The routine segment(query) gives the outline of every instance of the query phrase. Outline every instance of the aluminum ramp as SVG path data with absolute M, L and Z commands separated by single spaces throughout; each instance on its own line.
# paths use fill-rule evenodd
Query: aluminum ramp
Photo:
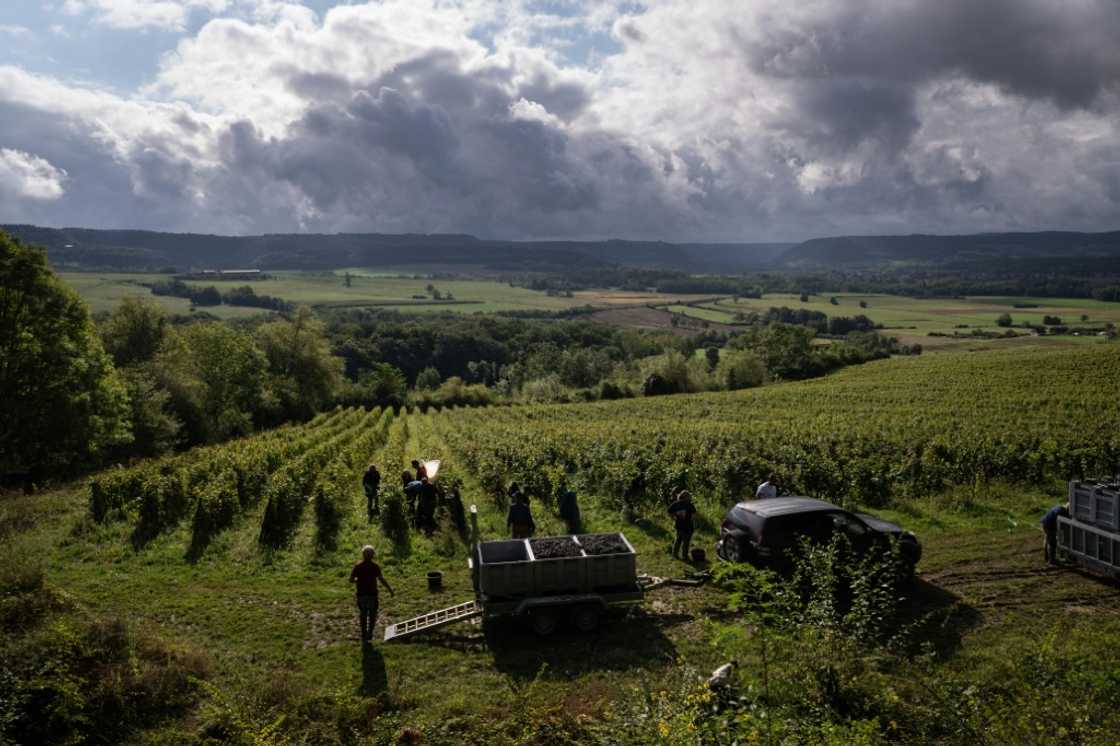
M 384 637 L 385 642 L 395 640 L 482 615 L 482 606 L 476 599 L 455 606 L 427 613 L 386 627 Z

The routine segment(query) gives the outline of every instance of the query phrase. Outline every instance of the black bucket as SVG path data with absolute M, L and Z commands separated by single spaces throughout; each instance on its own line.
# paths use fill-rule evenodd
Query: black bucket
M 442 589 L 442 583 L 443 573 L 440 571 L 429 571 L 427 574 L 427 582 L 429 591 L 438 591 Z
M 691 551 L 691 558 L 693 563 L 701 563 L 705 562 L 706 558 L 706 554 L 704 549 L 698 548 L 693 548 Z

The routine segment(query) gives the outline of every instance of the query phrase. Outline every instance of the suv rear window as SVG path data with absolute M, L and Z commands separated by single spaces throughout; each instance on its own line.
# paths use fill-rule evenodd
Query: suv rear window
M 757 540 L 758 536 L 763 520 L 760 516 L 753 512 L 736 506 L 730 511 L 729 518 L 731 522 L 740 528 L 747 529 L 751 534 L 753 538 Z

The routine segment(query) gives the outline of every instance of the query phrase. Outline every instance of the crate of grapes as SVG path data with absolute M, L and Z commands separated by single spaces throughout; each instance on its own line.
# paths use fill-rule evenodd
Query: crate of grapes
M 583 551 L 586 559 L 587 586 L 590 590 L 628 586 L 633 583 L 637 574 L 636 551 L 622 533 L 606 533 L 604 534 L 585 534 L 574 537 Z
M 386 641 L 404 638 L 446 625 L 477 617 L 488 620 L 500 617 L 518 617 L 526 619 L 537 634 L 548 635 L 565 620 L 581 632 L 594 630 L 609 610 L 641 603 L 649 578 L 638 579 L 635 549 L 622 533 L 572 535 L 476 542 L 469 563 L 476 599 L 397 623 L 386 628 Z

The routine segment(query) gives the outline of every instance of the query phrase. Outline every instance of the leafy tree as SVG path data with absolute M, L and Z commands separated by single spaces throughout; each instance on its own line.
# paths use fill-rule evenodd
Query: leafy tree
M 433 390 L 438 388 L 442 379 L 438 370 L 432 366 L 428 366 L 421 371 L 417 377 L 416 382 L 416 388 L 420 390 Z
M 865 309 L 868 307 L 868 303 L 864 300 L 860 300 L 859 302 L 859 306 L 861 309 Z
M 715 370 L 720 361 L 720 350 L 716 347 L 708 347 L 705 351 L 705 357 L 709 370 Z
M 133 366 L 123 370 L 121 374 L 128 393 L 130 405 L 130 419 L 133 438 L 126 450 L 119 450 L 120 455 L 142 456 L 147 457 L 160 455 L 171 450 L 178 440 L 182 424 L 171 411 L 171 394 L 161 387 L 146 366 Z
M 832 305 L 839 305 L 838 299 L 834 296 L 830 297 L 829 302 Z
M 352 278 L 351 273 L 347 271 L 345 274 L 345 286 L 349 288 L 352 286 Z
M 183 423 L 189 442 L 212 442 L 253 431 L 254 415 L 265 410 L 264 383 L 268 361 L 248 333 L 221 323 L 195 323 L 170 335 L 164 349 L 157 357 L 153 369 L 160 385 L 170 393 L 172 410 Z
M 342 359 L 332 356 L 324 324 L 315 318 L 309 307 L 301 306 L 290 321 L 285 319 L 268 322 L 257 328 L 256 339 L 268 362 L 269 381 L 272 391 L 279 399 L 281 419 L 306 418 L 324 408 L 335 399 L 342 381 Z
M 100 331 L 105 348 L 111 354 L 117 366 L 128 366 L 152 360 L 165 340 L 167 332 L 167 319 L 161 307 L 150 299 L 139 297 L 125 298 L 111 315 Z
M 1043 318 L 1043 324 L 1051 326 L 1057 326 L 1062 325 L 1062 320 L 1059 316 L 1051 315 L 1045 315 Z
M 399 369 L 384 363 L 378 363 L 361 380 L 361 386 L 366 390 L 371 402 L 384 406 L 402 406 L 407 399 L 407 381 L 404 375 Z
M 192 293 L 191 298 L 192 303 L 199 306 L 215 306 L 220 305 L 222 301 L 220 293 L 215 286 L 208 286 Z
M 772 323 L 751 333 L 736 338 L 734 343 L 736 347 L 749 349 L 756 353 L 762 361 L 769 376 L 776 379 L 795 379 L 809 377 L 818 373 L 819 364 L 814 356 L 812 348 L 813 331 L 803 326 L 778 323 Z
M 101 342 L 85 305 L 74 291 L 62 283 L 48 266 L 45 253 L 0 231 L 0 399 L 0 475 L 27 474 L 34 478 L 93 464 L 107 448 L 128 441 L 128 398 L 123 384 Z
M 766 382 L 766 368 L 762 360 L 752 352 L 743 350 L 727 355 L 721 360 L 718 372 L 726 389 L 734 390 L 759 386 Z
M 804 303 L 808 301 L 809 300 L 809 296 L 805 293 L 801 293 L 799 297 L 800 302 Z
M 1012 318 L 1009 313 L 1004 312 L 997 318 L 996 322 L 998 326 L 1003 327 L 1010 327 L 1013 322 Z

